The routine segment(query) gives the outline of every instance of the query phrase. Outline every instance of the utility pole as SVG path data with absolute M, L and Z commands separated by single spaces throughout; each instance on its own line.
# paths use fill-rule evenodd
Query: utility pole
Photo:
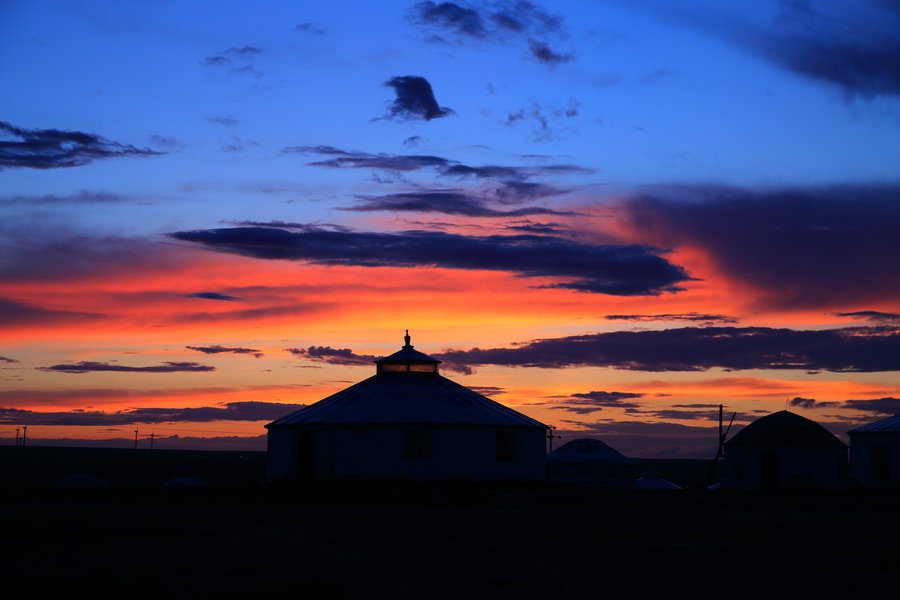
M 151 451 L 153 449 L 155 433 L 151 433 L 149 437 L 150 437 L 150 447 Z
M 24 446 L 26 445 L 27 435 L 27 426 L 23 426 L 23 432 L 22 441 L 21 445 Z
M 724 407 L 721 403 L 719 406 L 718 423 L 718 441 L 716 453 L 714 459 L 711 464 L 707 481 L 707 485 L 711 485 L 712 483 L 718 461 L 724 456 L 724 444 L 732 425 L 736 415 L 736 411 L 732 415 L 728 427 L 723 432 L 723 411 Z
M 137 449 L 138 447 L 138 431 L 137 427 L 134 431 L 135 436 L 134 439 L 134 449 Z
M 17 426 L 15 432 L 16 430 L 15 446 L 19 446 L 19 434 L 20 428 L 18 427 Z
M 554 432 L 557 428 L 554 426 L 550 426 L 547 430 L 548 449 L 548 453 L 553 451 L 553 438 L 559 439 L 562 437 L 559 435 L 555 435 Z

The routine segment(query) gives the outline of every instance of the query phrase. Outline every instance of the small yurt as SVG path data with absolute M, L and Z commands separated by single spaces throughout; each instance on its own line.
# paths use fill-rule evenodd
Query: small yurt
M 851 473 L 858 484 L 868 489 L 900 488 L 900 415 L 896 415 L 862 426 L 848 432 L 850 440 L 850 457 Z
M 611 488 L 633 488 L 637 474 L 637 467 L 636 463 L 598 439 L 590 438 L 579 438 L 568 442 L 547 455 L 547 477 L 550 482 L 592 487 Z
M 268 424 L 267 472 L 269 480 L 289 482 L 346 480 L 472 481 L 529 481 L 545 479 L 546 437 L 548 426 L 442 376 L 439 372 L 439 361 L 414 349 L 407 331 L 404 346 L 396 353 L 375 361 L 376 373 L 367 379 Z
M 725 486 L 731 489 L 756 490 L 833 490 L 846 488 L 848 480 L 847 446 L 818 423 L 789 411 L 780 411 L 758 419 L 747 426 L 725 443 Z

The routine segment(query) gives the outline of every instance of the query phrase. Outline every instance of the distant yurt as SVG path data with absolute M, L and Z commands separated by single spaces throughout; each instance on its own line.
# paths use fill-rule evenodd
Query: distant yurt
M 650 470 L 641 474 L 635 483 L 635 489 L 649 491 L 672 490 L 680 490 L 684 488 L 663 478 L 659 472 L 654 470 Z
M 270 480 L 291 482 L 344 480 L 477 481 L 521 481 L 545 479 L 546 425 L 439 375 L 439 361 L 414 349 L 408 333 L 400 351 L 376 361 L 376 375 L 268 424 L 267 474 Z
M 850 457 L 851 473 L 858 484 L 868 489 L 900 488 L 900 415 L 896 415 L 865 425 L 848 432 L 850 440 Z
M 637 473 L 637 466 L 634 461 L 626 457 L 600 440 L 592 438 L 579 438 L 568 442 L 547 455 L 547 477 L 550 482 L 590 487 L 611 488 L 633 488 Z
M 725 486 L 732 489 L 755 490 L 833 490 L 846 488 L 848 480 L 847 446 L 822 426 L 804 417 L 788 411 L 780 411 L 755 420 L 725 443 Z

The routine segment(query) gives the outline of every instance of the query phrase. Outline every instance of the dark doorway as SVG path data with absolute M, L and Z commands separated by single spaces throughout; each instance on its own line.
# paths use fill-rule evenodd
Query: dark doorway
M 297 481 L 314 481 L 316 476 L 317 448 L 316 432 L 310 431 L 302 431 L 297 434 L 295 462 L 296 466 L 295 477 Z
M 760 489 L 770 491 L 778 488 L 778 456 L 776 452 L 761 452 L 760 457 Z

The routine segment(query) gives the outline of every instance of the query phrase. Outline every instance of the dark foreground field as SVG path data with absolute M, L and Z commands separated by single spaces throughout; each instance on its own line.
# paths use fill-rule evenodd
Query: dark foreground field
M 900 516 L 898 495 L 762 495 L 700 492 L 631 492 L 528 487 L 357 485 L 289 489 L 250 484 L 201 488 L 138 488 L 86 490 L 34 488 L 7 489 L 0 504 L 3 517 L 0 569 L 5 597 L 58 598 L 87 595 L 93 598 L 456 598 L 890 598 L 897 587 Z

